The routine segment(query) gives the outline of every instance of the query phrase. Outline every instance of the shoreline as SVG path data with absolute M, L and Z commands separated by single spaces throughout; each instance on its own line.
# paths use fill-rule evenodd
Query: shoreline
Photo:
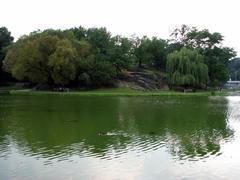
M 110 89 L 103 89 L 84 91 L 74 91 L 64 92 L 44 91 L 34 91 L 29 89 L 19 90 L 9 90 L 9 94 L 12 95 L 48 95 L 69 96 L 130 96 L 134 97 L 141 96 L 225 96 L 229 93 L 225 91 L 219 92 L 215 92 L 215 95 L 211 95 L 211 91 L 187 92 L 185 92 L 167 91 L 155 90 L 157 91 L 141 91 L 128 88 L 114 88 Z

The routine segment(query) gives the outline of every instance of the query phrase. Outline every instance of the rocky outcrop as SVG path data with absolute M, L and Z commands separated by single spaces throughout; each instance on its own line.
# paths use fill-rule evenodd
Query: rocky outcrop
M 118 85 L 120 87 L 130 87 L 134 89 L 143 90 L 167 90 L 169 89 L 166 81 L 166 77 L 164 74 L 157 72 L 146 70 L 142 70 L 140 71 L 135 71 L 129 72 L 129 71 L 125 73 L 124 78 L 121 78 L 121 80 L 119 80 Z

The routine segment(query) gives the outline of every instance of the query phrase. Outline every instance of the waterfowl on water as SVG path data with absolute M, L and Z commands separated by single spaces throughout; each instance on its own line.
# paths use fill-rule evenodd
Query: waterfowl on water
M 148 133 L 151 135 L 155 135 L 156 133 L 152 131 Z
M 105 132 L 99 132 L 98 135 L 101 136 L 105 136 L 109 133 Z

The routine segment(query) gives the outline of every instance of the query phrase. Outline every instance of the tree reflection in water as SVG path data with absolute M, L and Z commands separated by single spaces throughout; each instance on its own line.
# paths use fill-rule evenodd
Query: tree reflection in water
M 229 128 L 227 120 L 227 100 L 223 98 L 193 97 L 122 97 L 69 97 L 45 96 L 41 97 L 33 96 L 8 96 L 1 99 L 0 104 L 0 154 L 7 157 L 10 145 L 14 145 L 23 154 L 27 154 L 31 156 L 52 159 L 64 160 L 73 155 L 77 155 L 81 157 L 94 157 L 108 159 L 116 158 L 130 151 L 134 151 L 135 154 L 148 153 L 152 151 L 156 151 L 164 147 L 175 159 L 184 159 L 195 160 L 221 154 L 221 142 L 227 141 L 233 137 L 233 131 Z M 104 132 L 109 133 L 99 136 L 99 132 Z

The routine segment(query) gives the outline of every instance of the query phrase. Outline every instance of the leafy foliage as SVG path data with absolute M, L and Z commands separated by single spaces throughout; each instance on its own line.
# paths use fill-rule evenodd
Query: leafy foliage
M 76 50 L 68 39 L 65 38 L 61 39 L 55 35 L 51 35 L 45 32 L 41 34 L 36 34 L 24 37 L 16 42 L 11 48 L 8 53 L 4 61 L 5 69 L 9 72 L 11 72 L 14 77 L 20 80 L 26 80 L 34 83 L 47 84 L 52 84 L 50 83 L 59 84 L 67 84 L 70 80 L 74 79 L 75 73 L 75 67 L 74 63 L 77 59 L 77 55 Z
M 34 32 L 27 36 L 20 38 L 9 50 L 4 62 L 5 70 L 9 72 L 16 78 L 20 80 L 23 80 L 38 84 L 61 85 L 66 85 L 78 81 L 83 83 L 83 85 L 95 86 L 108 85 L 112 83 L 113 79 L 116 75 L 116 70 L 113 64 L 110 63 L 110 59 L 109 57 L 102 59 L 103 55 L 107 57 L 107 53 L 103 49 L 111 48 L 103 46 L 94 48 L 84 37 L 79 40 L 75 39 L 73 34 L 69 31 L 61 31 L 47 30 L 42 32 Z M 92 31 L 98 31 L 95 29 L 90 31 L 95 35 Z M 100 33 L 106 32 L 101 29 Z M 91 37 L 94 42 L 98 42 L 96 41 Z M 81 75 L 85 72 L 85 76 Z M 98 47 L 98 44 L 94 45 Z
M 240 79 L 240 59 L 238 58 L 234 58 L 236 59 L 231 60 L 229 66 L 230 76 L 231 80 L 239 81 Z
M 142 67 L 144 63 L 145 65 L 155 67 L 156 69 L 160 69 L 164 70 L 165 68 L 167 52 L 167 43 L 165 40 L 154 37 L 151 39 L 147 38 L 149 37 L 144 36 L 142 39 L 136 38 L 134 39 L 135 43 L 134 53 L 136 57 L 138 63 L 138 67 Z
M 168 55 L 167 60 L 167 65 L 168 81 L 170 85 L 175 86 L 189 86 L 200 87 L 206 85 L 208 81 L 208 67 L 204 64 L 204 60 L 203 56 L 198 53 L 198 52 L 194 50 L 190 50 L 186 48 L 182 48 L 179 52 L 174 52 Z
M 77 53 L 75 48 L 74 48 L 69 40 L 62 40 L 57 43 L 57 47 L 54 53 L 49 57 L 49 61 L 48 64 L 52 72 L 51 73 L 51 77 L 53 80 L 55 84 L 62 84 L 60 85 L 68 84 L 72 79 L 73 81 L 76 75 L 76 65 L 78 59 L 75 57 L 77 57 Z
M 0 27 L 0 81 L 5 81 L 10 79 L 9 75 L 6 73 L 2 71 L 2 62 L 6 55 L 8 46 L 11 45 L 14 39 L 11 35 L 11 34 L 6 27 Z
M 181 25 L 183 26 L 179 28 L 176 28 L 172 34 L 173 40 L 172 39 L 173 45 L 177 43 L 185 47 L 198 50 L 204 57 L 204 61 L 208 66 L 209 71 L 210 85 L 214 86 L 218 86 L 222 84 L 228 80 L 229 76 L 228 68 L 229 62 L 229 60 L 236 56 L 236 52 L 231 48 L 222 46 L 223 37 L 220 33 L 214 32 L 215 33 L 210 33 L 208 29 L 200 30 L 196 29 L 198 28 L 193 27 L 189 27 L 185 25 Z
M 236 52 L 231 48 L 222 46 L 223 36 L 218 32 L 210 33 L 207 29 L 199 30 L 194 27 L 189 27 L 184 25 L 174 30 L 172 34 L 173 39 L 166 40 L 155 37 L 149 38 L 145 36 L 141 38 L 137 37 L 128 38 L 120 36 L 112 36 L 110 32 L 105 28 L 92 28 L 86 29 L 83 27 L 73 28 L 65 30 L 56 30 L 50 29 L 42 31 L 35 31 L 18 39 L 15 43 L 11 44 L 13 39 L 5 28 L 0 28 L 0 54 L 3 59 L 4 70 L 12 74 L 12 76 L 19 80 L 28 81 L 35 84 L 52 85 L 65 85 L 92 88 L 90 87 L 112 86 L 117 79 L 123 76 L 124 72 L 136 69 L 147 68 L 156 71 L 167 72 L 168 76 L 169 84 L 173 86 L 193 86 L 202 87 L 206 85 L 218 86 L 225 82 L 229 76 L 228 68 L 229 60 L 235 56 Z M 6 57 L 6 46 L 8 51 Z

